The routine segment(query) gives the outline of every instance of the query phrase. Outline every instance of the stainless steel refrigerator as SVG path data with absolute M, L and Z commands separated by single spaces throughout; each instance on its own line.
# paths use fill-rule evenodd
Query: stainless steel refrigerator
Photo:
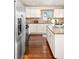
M 23 59 L 23 56 L 25 52 L 25 46 L 27 48 L 26 44 L 29 42 L 27 42 L 28 40 L 28 27 L 29 27 L 27 23 L 26 22 L 25 14 L 26 16 L 25 11 L 25 7 L 21 4 L 20 0 L 16 0 L 15 3 L 15 16 L 14 14 L 15 19 L 14 22 L 15 20 L 14 24 L 15 28 L 14 26 L 15 34 L 14 33 L 15 38 L 15 59 Z

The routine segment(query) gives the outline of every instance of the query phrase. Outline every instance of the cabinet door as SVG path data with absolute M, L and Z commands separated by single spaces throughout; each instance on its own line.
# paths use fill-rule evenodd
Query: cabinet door
M 43 30 L 44 32 L 42 33 L 46 33 L 46 26 L 48 25 L 44 24 L 43 25 Z
M 55 36 L 53 32 L 51 35 L 52 42 L 51 46 L 52 44 L 51 51 L 52 49 L 52 53 L 55 57 Z
M 53 42 L 54 38 L 53 40 L 54 35 L 53 37 L 53 32 L 50 31 L 50 36 L 51 34 L 50 38 L 50 42 L 51 46 L 50 45 L 51 49 L 51 50 L 53 54 Z
M 32 25 L 30 23 L 29 25 L 29 35 L 31 33 L 31 29 Z
M 37 28 L 36 24 L 33 24 L 31 29 L 31 33 L 36 33 L 37 31 L 37 30 L 36 26 Z
M 64 57 L 64 35 L 62 34 L 58 35 L 55 35 L 55 57 L 59 59 L 63 59 Z
M 30 17 L 31 15 L 31 10 L 27 8 L 26 11 L 26 17 Z
M 48 32 L 48 28 L 46 28 L 46 34 L 47 34 L 47 41 L 49 40 L 49 32 Z M 48 42 L 48 43 L 50 43 Z
M 51 49 L 52 51 L 52 37 L 51 32 L 48 28 L 48 42 Z
M 37 29 L 36 24 L 29 24 L 29 33 L 36 33 L 37 31 Z
M 29 24 L 29 33 L 36 33 L 41 34 L 46 33 L 46 23 L 45 25 L 43 24 Z
M 31 17 L 40 17 L 41 15 L 40 9 L 33 9 L 32 7 L 31 12 Z
M 53 55 L 55 56 L 55 37 L 53 32 L 51 32 L 48 28 L 47 31 L 47 39 L 50 47 Z
M 37 29 L 38 33 L 43 33 L 41 34 L 46 33 L 46 24 L 37 24 Z
M 43 33 L 44 32 L 43 28 L 44 28 L 43 24 L 37 24 L 37 32 L 39 33 Z
M 31 17 L 35 17 L 36 15 L 35 9 L 31 9 Z
M 55 9 L 54 12 L 54 17 L 55 17 L 59 18 L 64 17 L 64 9 Z
M 26 17 L 41 17 L 41 13 L 40 9 L 30 8 L 26 8 Z
M 35 12 L 36 12 L 36 16 L 34 17 L 41 17 L 41 13 L 40 9 L 36 9 Z

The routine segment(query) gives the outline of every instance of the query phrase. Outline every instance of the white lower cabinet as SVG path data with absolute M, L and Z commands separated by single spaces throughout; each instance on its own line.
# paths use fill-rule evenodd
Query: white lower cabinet
M 32 34 L 41 34 L 46 33 L 46 24 L 29 24 L 29 33 Z
M 46 33 L 46 28 L 47 24 L 43 24 L 43 33 Z
M 64 34 L 55 34 L 51 31 L 48 29 L 47 30 L 47 40 L 51 49 L 52 53 L 53 54 L 55 58 L 60 59 L 64 59 Z
M 62 34 L 56 34 L 55 37 L 55 52 L 54 50 L 55 54 L 55 57 L 60 59 L 64 59 L 64 35 Z
M 36 24 L 37 28 L 36 26 L 37 32 L 38 33 L 43 33 L 44 29 L 44 28 L 43 24 Z
M 36 24 L 29 24 L 29 33 L 36 33 L 37 32 L 37 28 Z

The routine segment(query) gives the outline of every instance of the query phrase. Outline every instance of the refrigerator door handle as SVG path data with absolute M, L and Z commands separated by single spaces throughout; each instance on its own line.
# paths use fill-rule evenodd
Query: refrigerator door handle
M 30 28 L 28 27 L 30 26 L 26 25 L 26 29 Z

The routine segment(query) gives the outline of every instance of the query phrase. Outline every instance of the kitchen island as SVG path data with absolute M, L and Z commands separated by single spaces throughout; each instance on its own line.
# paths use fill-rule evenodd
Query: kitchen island
M 53 55 L 54 55 L 55 58 L 60 59 L 64 59 L 64 26 L 63 28 L 59 28 L 55 27 L 53 29 L 49 27 L 47 27 L 47 39 L 51 50 Z

